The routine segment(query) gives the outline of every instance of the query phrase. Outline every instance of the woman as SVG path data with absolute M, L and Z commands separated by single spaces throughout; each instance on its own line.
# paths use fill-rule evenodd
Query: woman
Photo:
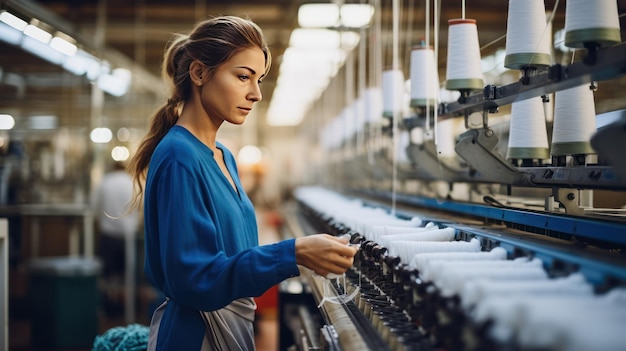
M 351 266 L 356 249 L 349 247 L 346 241 L 326 234 L 317 234 L 258 247 L 257 228 L 254 210 L 239 181 L 234 156 L 215 137 L 222 123 L 242 124 L 256 102 L 261 100 L 260 84 L 270 66 L 271 56 L 258 25 L 248 20 L 229 15 L 207 20 L 198 24 L 189 36 L 179 35 L 168 45 L 163 64 L 164 77 L 172 82 L 172 96 L 153 116 L 149 131 L 129 164 L 136 183 L 135 206 L 143 196 L 145 223 L 146 256 L 145 271 L 148 279 L 168 297 L 152 316 L 149 350 L 254 350 L 253 324 L 255 304 L 253 299 L 282 280 L 299 274 L 298 265 L 302 265 L 322 275 L 343 273 Z

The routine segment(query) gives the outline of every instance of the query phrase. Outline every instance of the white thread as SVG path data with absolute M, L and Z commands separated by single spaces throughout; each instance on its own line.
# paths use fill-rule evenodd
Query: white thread
M 424 231 L 413 233 L 408 233 L 387 235 L 380 238 L 378 242 L 381 246 L 386 247 L 393 245 L 393 241 L 418 241 L 425 242 L 423 241 L 440 242 L 450 242 L 454 240 L 455 234 L 455 228 L 445 228 L 443 229 L 439 229 Z
M 589 146 L 591 136 L 596 132 L 596 126 L 595 105 L 593 91 L 589 89 L 589 84 L 585 84 L 572 88 L 555 92 L 555 108 L 551 155 L 568 155 L 577 153 L 581 153 L 567 146 L 562 147 L 558 144 L 567 143 L 582 143 Z
M 626 343 L 626 335 L 623 331 L 623 327 L 626 322 L 626 306 L 610 302 L 601 296 L 551 294 L 549 295 L 500 295 L 481 300 L 469 313 L 473 320 L 480 323 L 489 320 L 493 322 L 488 334 L 497 341 L 504 342 L 514 341 L 522 349 L 554 349 L 574 351 L 591 350 L 621 350 Z
M 389 248 L 388 246 L 389 255 L 399 257 L 403 263 L 407 263 L 411 262 L 411 260 L 415 254 L 433 252 L 478 252 L 481 250 L 480 241 L 474 238 L 469 242 L 462 241 L 446 242 L 422 242 L 400 241 L 393 242 Z
M 616 0 L 569 0 L 566 2 L 565 21 L 565 45 L 569 47 L 578 48 L 584 47 L 584 43 L 592 41 L 601 46 L 613 45 L 621 42 L 620 32 L 619 13 Z
M 549 157 L 548 151 L 549 147 L 546 123 L 543 104 L 541 97 L 536 97 L 512 103 L 508 147 L 509 149 L 507 158 L 540 158 L 544 159 Z M 541 154 L 545 157 L 533 157 L 533 154 Z M 525 150 L 514 150 L 520 148 Z
M 453 159 L 457 157 L 455 149 L 456 145 L 456 139 L 462 119 L 456 118 L 450 118 L 448 119 L 437 121 L 437 127 L 435 131 L 436 135 L 435 143 L 438 157 L 445 159 Z
M 463 307 L 469 309 L 483 299 L 488 299 L 493 296 L 524 295 L 532 296 L 537 295 L 559 294 L 568 295 L 585 295 L 590 296 L 594 294 L 593 286 L 586 281 L 583 275 L 578 272 L 567 277 L 561 278 L 550 279 L 546 281 L 497 281 L 482 279 L 470 282 L 466 284 L 462 293 L 462 303 Z
M 354 291 L 348 294 L 346 289 L 347 289 L 345 274 L 342 277 L 344 292 L 344 294 L 334 296 L 330 289 L 331 279 L 325 279 L 323 283 L 323 297 L 317 307 L 320 308 L 325 302 L 329 302 L 335 304 L 344 304 L 353 300 L 360 291 L 360 287 L 358 286 L 355 287 Z M 335 281 L 339 282 L 339 278 Z
M 510 68 L 545 66 L 550 64 L 550 47 L 551 33 L 548 32 L 548 28 L 546 20 L 545 5 L 543 0 L 509 0 L 507 23 L 505 67 Z M 522 56 L 511 56 L 522 54 Z
M 391 69 L 383 71 L 382 76 L 383 109 L 383 115 L 390 117 L 392 117 L 394 112 L 402 112 L 404 109 L 403 105 L 404 99 L 404 81 L 403 72 L 398 69 Z
M 439 290 L 443 296 L 453 296 L 461 293 L 466 283 L 470 281 L 479 279 L 500 280 L 507 280 L 511 281 L 518 280 L 548 280 L 547 274 L 541 265 L 533 264 L 529 264 L 526 266 L 520 266 L 514 267 L 500 266 L 487 267 L 463 265 L 455 266 L 447 266 L 437 276 L 433 277 L 432 281 Z M 479 262 L 493 262 L 491 261 L 476 261 Z M 508 261 L 498 262 L 503 263 Z
M 488 252 L 446 252 L 424 253 L 416 254 L 410 262 L 410 266 L 415 268 L 421 272 L 430 262 L 436 260 L 453 261 L 486 260 L 506 260 L 507 256 L 506 250 L 500 247 L 497 247 Z
M 376 242 L 379 242 L 380 238 L 386 235 L 406 233 L 410 232 L 415 233 L 430 229 L 423 227 L 412 227 L 408 228 L 405 226 L 396 226 L 378 225 L 374 225 L 369 229 L 370 237 L 367 238 Z
M 449 20 L 447 65 L 446 78 L 446 87 L 451 90 L 470 89 L 482 89 L 484 80 L 481 67 L 481 57 L 476 22 L 473 18 L 464 20 L 456 19 Z M 474 84 L 466 84 L 465 80 L 480 80 L 479 86 Z
M 435 65 L 434 53 L 431 47 L 414 47 L 411 52 L 410 61 L 410 88 L 411 106 L 419 106 L 436 105 L 438 96 L 439 83 L 438 72 Z
M 425 265 L 420 272 L 420 277 L 425 281 L 434 281 L 438 279 L 445 279 L 445 275 L 450 272 L 470 270 L 496 270 L 501 269 L 529 267 L 529 266 L 542 268 L 542 262 L 537 259 L 529 261 L 526 257 L 522 260 L 506 260 L 502 261 L 498 260 L 474 260 L 464 261 L 448 260 L 444 261 L 440 260 L 432 260 Z

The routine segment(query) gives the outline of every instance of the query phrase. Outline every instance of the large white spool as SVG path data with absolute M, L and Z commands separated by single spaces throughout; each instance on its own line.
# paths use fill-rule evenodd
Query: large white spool
M 506 53 L 504 66 L 513 69 L 521 69 L 527 67 L 534 67 L 547 66 L 551 65 L 550 46 L 551 33 L 548 33 L 545 10 L 545 5 L 543 0 L 509 0 L 506 41 Z
M 581 48 L 585 47 L 586 43 L 592 43 L 601 47 L 614 45 L 621 42 L 619 16 L 617 4 L 617 0 L 567 0 L 566 5 L 565 32 L 565 45 L 574 48 Z
M 439 92 L 439 84 L 438 71 L 435 62 L 434 52 L 432 48 L 420 45 L 412 48 L 410 63 L 410 96 L 411 94 L 410 106 L 415 107 L 432 106 L 436 105 Z
M 377 123 L 381 120 L 383 113 L 383 102 L 382 91 L 380 87 L 370 87 L 365 90 L 366 110 L 366 123 L 371 125 Z
M 589 84 L 584 84 L 576 87 L 555 92 L 555 108 L 553 132 L 551 151 L 551 156 L 560 156 L 582 154 L 591 154 L 595 153 L 590 143 L 591 136 L 596 132 L 596 125 L 595 106 L 593 94 Z
M 389 69 L 382 72 L 382 82 L 383 104 L 383 117 L 393 117 L 395 111 L 401 115 L 405 110 L 404 106 L 405 90 L 404 76 L 402 70 L 398 69 Z
M 462 119 L 454 118 L 451 118 L 443 120 L 437 122 L 436 135 L 436 148 L 438 157 L 444 159 L 454 159 L 458 156 L 455 149 L 456 145 L 456 139 L 458 135 Z
M 447 64 L 446 81 L 446 88 L 452 90 L 481 90 L 484 86 L 484 79 L 481 67 L 481 59 L 476 22 L 474 19 L 449 19 Z
M 509 133 L 508 153 L 507 159 L 547 159 L 550 157 L 546 123 L 543 104 L 541 97 L 536 97 L 512 103 L 511 109 L 511 117 Z

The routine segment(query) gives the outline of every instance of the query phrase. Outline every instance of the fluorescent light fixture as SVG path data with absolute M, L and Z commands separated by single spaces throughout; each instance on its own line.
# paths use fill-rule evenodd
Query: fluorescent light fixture
M 52 38 L 52 34 L 42 29 L 37 26 L 30 24 L 29 25 L 28 24 L 24 30 L 23 29 L 24 34 L 37 40 L 43 43 L 48 44 Z
M 3 22 L 19 31 L 24 31 L 28 24 L 27 22 L 14 15 L 7 11 L 4 11 L 0 12 L 0 21 Z
M 307 28 L 317 28 L 334 27 L 339 24 L 339 7 L 335 4 L 302 4 L 298 10 L 298 22 L 300 27 Z
M 21 46 L 23 49 L 43 59 L 52 63 L 60 65 L 65 57 L 62 53 L 54 49 L 48 45 L 42 42 L 31 37 L 24 37 Z
M 18 45 L 22 39 L 23 35 L 22 31 L 18 30 L 13 27 L 6 24 L 7 23 L 0 22 L 0 39 L 10 44 L 14 45 Z
M 12 129 L 15 125 L 15 120 L 13 116 L 9 114 L 0 114 L 0 130 L 8 130 Z
M 130 153 L 127 147 L 123 146 L 117 146 L 112 149 L 111 153 L 111 157 L 116 161 L 125 161 L 129 158 L 130 154 Z
M 97 85 L 104 91 L 112 95 L 117 97 L 122 96 L 127 93 L 130 85 L 132 75 L 130 71 L 126 69 L 120 68 L 115 68 L 111 74 L 104 74 L 99 76 L 97 80 Z
M 366 26 L 370 23 L 373 13 L 373 6 L 366 4 L 345 4 L 340 7 L 335 4 L 304 4 L 299 7 L 298 12 L 298 22 L 300 27 L 305 28 L 331 28 L 340 26 L 350 28 L 358 28 Z
M 100 128 L 95 128 L 91 131 L 90 136 L 91 141 L 95 143 L 107 143 L 111 141 L 113 136 L 112 132 L 109 128 L 103 127 L 98 127 Z
M 370 22 L 373 15 L 374 11 L 372 6 L 367 4 L 343 4 L 340 10 L 341 20 L 342 26 L 352 28 L 359 28 L 367 26 Z
M 56 50 L 68 56 L 74 56 L 77 52 L 77 46 L 74 44 L 65 39 L 60 36 L 56 36 L 50 41 L 50 46 Z
M 63 63 L 63 68 L 72 73 L 78 76 L 88 73 L 88 77 L 97 77 L 100 72 L 100 63 L 95 57 L 88 53 L 80 49 L 78 49 L 75 55 L 68 57 Z
M 29 125 L 31 129 L 40 130 L 46 130 L 55 129 L 57 126 L 57 116 L 51 115 L 35 115 L 29 117 L 28 122 L 29 120 Z

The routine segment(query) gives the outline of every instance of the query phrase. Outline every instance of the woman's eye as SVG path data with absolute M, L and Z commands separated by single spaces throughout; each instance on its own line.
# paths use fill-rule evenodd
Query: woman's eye
M 245 80 L 249 79 L 249 76 L 245 75 L 239 75 L 239 77 L 241 80 Z

